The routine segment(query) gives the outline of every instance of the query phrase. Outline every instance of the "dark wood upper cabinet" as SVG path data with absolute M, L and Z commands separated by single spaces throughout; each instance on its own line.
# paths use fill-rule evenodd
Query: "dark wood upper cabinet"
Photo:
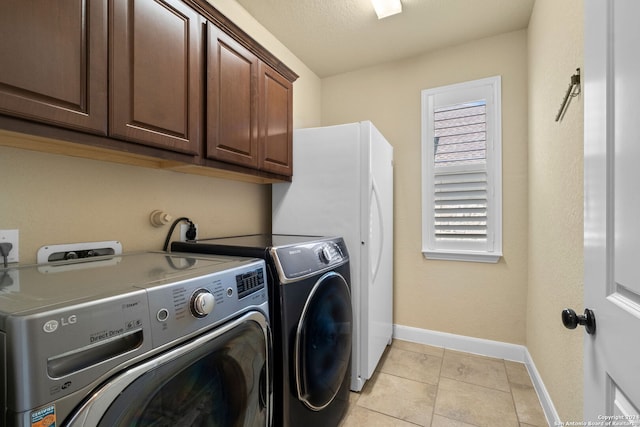
M 97 134 L 107 134 L 107 0 L 1 0 L 0 5 L 0 113 Z
M 258 168 L 257 97 L 258 75 L 258 58 L 246 48 L 210 23 L 208 31 L 207 102 L 207 143 L 206 158 L 228 162 L 254 168 Z
M 28 144 L 0 137 L 0 144 L 43 151 L 107 160 L 264 183 L 291 180 L 292 170 L 292 87 L 297 75 L 205 0 L 0 0 L 0 129 L 43 137 Z
M 292 176 L 292 134 L 293 130 L 292 119 L 293 84 L 262 61 L 260 62 L 259 73 L 260 78 L 259 87 L 260 112 L 259 117 L 259 169 L 278 174 L 288 176 Z
M 207 158 L 246 166 L 281 175 L 292 176 L 292 83 L 263 62 L 247 49 L 223 32 L 209 24 L 207 82 Z
M 204 18 L 179 0 L 119 0 L 111 2 L 110 32 L 111 36 L 110 59 L 109 135 L 113 137 L 182 153 L 199 155 L 203 144 L 204 48 Z

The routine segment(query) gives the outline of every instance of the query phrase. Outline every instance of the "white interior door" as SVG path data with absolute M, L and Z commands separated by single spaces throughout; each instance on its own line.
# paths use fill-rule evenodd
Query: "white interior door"
M 585 357 L 584 410 L 585 420 L 600 422 L 630 420 L 624 424 L 607 424 L 640 426 L 639 410 L 640 406 L 640 190 L 640 72 L 640 57 L 638 53 L 640 38 L 640 2 L 636 0 L 585 0 L 585 7 L 585 201 L 585 226 L 584 243 L 585 265 L 585 306 L 593 310 L 596 320 L 596 332 L 585 336 Z

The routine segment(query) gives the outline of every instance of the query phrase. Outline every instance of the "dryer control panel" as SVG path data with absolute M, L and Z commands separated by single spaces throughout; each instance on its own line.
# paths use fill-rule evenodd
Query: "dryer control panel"
M 347 262 L 349 258 L 346 244 L 342 238 L 332 238 L 330 239 L 320 240 L 307 243 L 272 248 L 271 253 L 275 263 L 282 284 L 321 273 L 326 270 L 330 270 Z

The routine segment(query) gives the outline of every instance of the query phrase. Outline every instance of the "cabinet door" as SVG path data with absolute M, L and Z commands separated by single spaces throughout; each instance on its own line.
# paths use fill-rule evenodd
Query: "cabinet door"
M 260 62 L 260 84 L 259 91 L 260 105 L 259 128 L 259 169 L 266 171 L 288 176 L 292 176 L 292 95 L 293 89 L 292 84 L 269 66 Z
M 1 0 L 0 8 L 0 113 L 104 135 L 107 127 L 107 0 Z
M 209 36 L 207 78 L 207 158 L 258 168 L 257 107 L 257 86 L 258 58 L 230 37 L 209 24 Z
M 203 56 L 204 18 L 178 0 L 112 0 L 111 7 L 110 96 L 110 136 L 147 145 L 184 153 L 196 155 L 201 152 L 203 133 L 202 117 L 203 113 Z

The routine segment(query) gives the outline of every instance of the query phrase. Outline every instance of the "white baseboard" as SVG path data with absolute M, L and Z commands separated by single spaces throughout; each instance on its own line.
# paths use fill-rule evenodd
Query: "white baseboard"
M 528 350 L 526 352 L 526 360 L 524 363 L 528 371 L 539 399 L 548 422 L 550 426 L 558 426 L 563 424 L 560 419 L 560 417 L 555 408 L 555 407 L 547 390 Z
M 561 425 L 561 421 L 539 373 L 528 350 L 525 346 L 441 332 L 400 325 L 394 325 L 393 332 L 393 338 L 459 351 L 524 363 L 528 371 L 546 417 L 550 426 Z

